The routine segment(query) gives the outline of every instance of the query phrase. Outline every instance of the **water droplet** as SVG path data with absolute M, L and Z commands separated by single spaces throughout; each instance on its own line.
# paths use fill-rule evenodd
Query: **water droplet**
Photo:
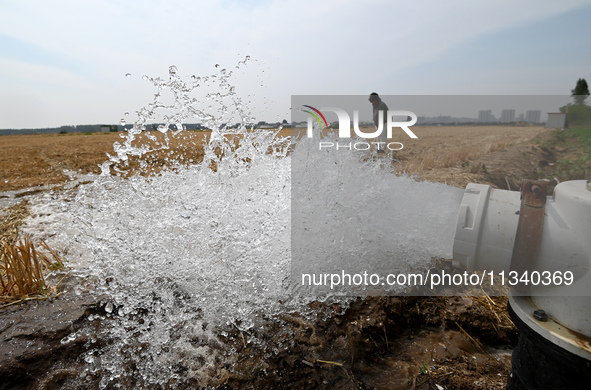
M 124 115 L 127 116 L 129 115 L 129 112 L 125 112 Z
M 127 73 L 124 75 L 128 78 L 131 77 L 131 73 Z
M 127 125 L 126 124 L 126 121 L 123 117 L 120 121 L 120 125 L 123 126 Z
M 220 65 L 219 64 L 215 64 L 215 66 L 217 69 Z
M 147 75 L 143 75 L 142 78 L 142 79 L 146 81 L 150 79 L 149 78 Z
M 105 306 L 105 308 L 104 308 L 107 313 L 111 313 L 113 311 L 114 307 L 112 303 L 110 302 L 108 302 Z
M 177 67 L 174 65 L 173 65 L 169 67 L 169 72 L 170 76 L 176 76 L 176 75 L 178 71 Z
M 77 336 L 77 335 L 75 332 L 65 337 L 60 340 L 60 344 L 65 345 L 63 344 L 67 344 L 75 340 Z

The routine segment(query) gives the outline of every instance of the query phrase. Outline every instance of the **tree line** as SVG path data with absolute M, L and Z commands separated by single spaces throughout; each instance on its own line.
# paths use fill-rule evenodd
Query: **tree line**
M 132 127 L 132 125 L 113 125 L 88 124 L 84 125 L 75 125 L 55 127 L 28 129 L 0 129 L 0 135 L 23 134 L 41 134 L 56 133 L 60 134 L 73 133 L 94 133 L 103 131 L 103 129 L 108 128 L 110 132 L 123 132 Z M 186 130 L 205 130 L 205 127 L 199 124 L 182 124 Z M 146 130 L 157 130 L 157 127 L 164 124 L 150 124 L 146 126 Z M 176 131 L 176 125 L 170 125 L 169 128 Z

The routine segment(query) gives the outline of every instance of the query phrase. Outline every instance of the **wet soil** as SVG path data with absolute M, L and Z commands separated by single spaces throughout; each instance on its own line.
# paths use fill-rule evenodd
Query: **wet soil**
M 61 341 L 69 335 L 84 326 L 88 326 L 87 315 L 100 304 L 100 298 L 87 293 L 78 295 L 67 292 L 58 297 L 45 300 L 36 299 L 13 305 L 3 305 L 0 311 L 0 389 L 46 389 L 61 388 L 57 385 L 69 377 L 74 377 L 79 373 L 80 357 L 88 340 L 81 338 L 66 344 Z
M 437 385 L 450 389 L 503 388 L 510 373 L 510 349 L 517 341 L 517 332 L 510 322 L 499 324 L 490 311 L 469 297 L 374 297 L 356 300 L 344 314 L 312 323 L 303 320 L 296 315 L 284 316 L 284 320 L 290 325 L 287 332 L 279 331 L 276 342 L 283 343 L 282 336 L 285 332 L 292 337 L 295 345 L 291 348 L 280 352 L 272 359 L 266 359 L 263 366 L 257 359 L 257 351 L 241 352 L 242 359 L 228 375 L 227 388 L 271 388 L 366 389 L 435 389 Z M 497 305 L 504 306 L 503 298 L 495 298 Z
M 235 329 L 219 329 L 217 341 L 208 343 L 209 348 L 218 352 L 214 363 L 203 370 L 204 375 L 184 381 L 173 380 L 165 386 L 149 386 L 133 376 L 113 380 L 107 388 L 148 388 L 279 389 L 283 388 L 326 389 L 503 389 L 510 373 L 510 352 L 517 342 L 517 331 L 506 314 L 506 297 L 359 297 L 344 310 L 319 303 L 312 304 L 319 317 L 314 319 L 295 313 L 286 313 L 274 318 L 264 318 L 252 331 L 243 333 Z M 85 292 L 80 280 L 70 277 L 63 287 L 68 292 L 56 298 L 4 307 L 0 312 L 0 389 L 62 389 L 98 388 L 101 377 L 108 374 L 100 371 L 90 374 L 84 360 L 85 353 L 116 341 L 98 335 L 112 324 L 113 318 L 105 310 L 107 300 Z M 179 361 L 175 371 L 182 373 L 196 363 L 189 358 Z M 74 332 L 83 335 L 71 340 L 67 338 Z M 322 313 L 341 313 L 326 316 Z

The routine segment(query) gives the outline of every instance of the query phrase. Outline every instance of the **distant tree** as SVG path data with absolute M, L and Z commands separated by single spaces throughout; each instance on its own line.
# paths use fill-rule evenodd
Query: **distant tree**
M 585 79 L 581 78 L 577 81 L 576 87 L 572 90 L 571 91 L 572 95 L 570 95 L 574 98 L 575 104 L 580 105 L 584 105 L 586 99 L 590 94 L 589 90 L 588 85 Z

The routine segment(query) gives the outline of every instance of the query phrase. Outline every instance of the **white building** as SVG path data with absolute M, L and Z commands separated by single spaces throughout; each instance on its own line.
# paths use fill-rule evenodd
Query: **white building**
M 541 123 L 541 111 L 539 110 L 529 110 L 526 112 L 526 116 L 525 118 L 526 122 L 531 123 Z
M 562 129 L 566 128 L 566 113 L 548 113 L 548 122 L 547 120 L 546 128 L 558 129 Z
M 484 123 L 489 122 L 494 122 L 496 118 L 492 115 L 492 111 L 490 110 L 480 110 L 478 114 L 478 122 Z
M 503 109 L 501 115 L 501 122 L 504 123 L 510 123 L 515 121 L 515 109 Z

